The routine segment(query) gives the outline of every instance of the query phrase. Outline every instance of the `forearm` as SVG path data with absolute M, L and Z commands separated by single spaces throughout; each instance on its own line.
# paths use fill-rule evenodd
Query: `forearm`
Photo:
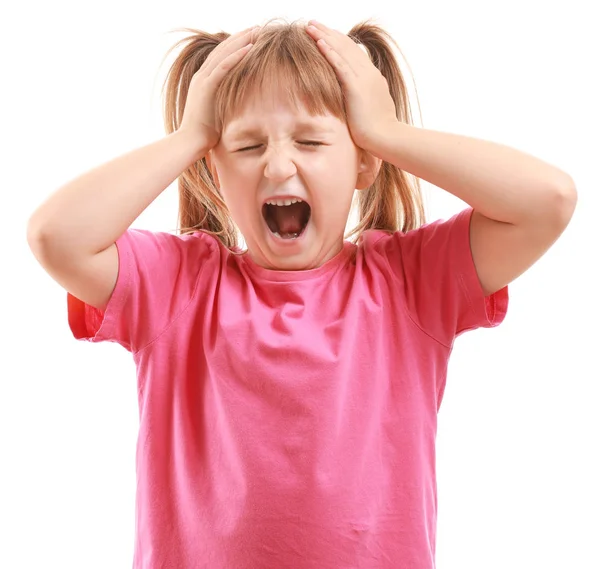
M 451 193 L 485 216 L 495 220 L 513 224 L 555 211 L 560 198 L 570 193 L 574 185 L 570 176 L 558 168 L 528 154 L 496 143 L 454 134 L 423 129 L 399 122 L 374 143 L 371 152 L 397 167 Z
M 203 156 L 202 144 L 183 131 L 177 131 L 155 142 L 127 153 L 80 176 L 58 189 L 32 214 L 28 226 L 28 239 L 79 254 L 94 254 L 104 250 L 116 241 L 142 212 L 188 167 Z

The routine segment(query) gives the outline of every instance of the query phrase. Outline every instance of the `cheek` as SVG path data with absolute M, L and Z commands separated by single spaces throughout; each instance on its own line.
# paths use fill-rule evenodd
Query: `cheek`
M 221 191 L 223 198 L 232 214 L 236 215 L 240 215 L 249 210 L 249 198 L 248 193 L 240 190 L 240 186 L 232 185 L 226 185 L 228 186 L 223 186 Z
M 253 200 L 251 192 L 245 190 L 243 185 L 239 181 L 236 185 L 231 179 L 230 183 L 222 186 L 221 193 L 231 216 L 238 227 L 243 230 L 254 224 L 253 220 L 256 216 L 256 199 Z
M 216 165 L 219 179 L 220 192 L 231 211 L 235 205 L 248 196 L 248 192 L 243 190 L 247 187 L 248 178 L 238 171 L 232 161 L 221 161 Z
M 239 175 L 236 170 L 235 161 L 220 158 L 219 161 L 215 160 L 215 167 L 222 182 L 225 186 L 230 180 L 235 180 Z

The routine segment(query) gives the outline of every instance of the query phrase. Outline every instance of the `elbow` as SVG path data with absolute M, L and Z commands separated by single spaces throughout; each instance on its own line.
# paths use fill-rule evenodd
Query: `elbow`
M 29 248 L 37 259 L 40 260 L 44 254 L 44 252 L 47 248 L 51 233 L 47 223 L 44 223 L 40 218 L 36 210 L 27 221 L 26 233 L 26 237 Z
M 47 222 L 43 218 L 48 216 L 43 216 L 43 204 L 35 209 L 30 215 L 29 219 L 27 221 L 27 225 L 26 229 L 27 239 L 29 243 L 38 241 L 41 235 L 47 231 L 43 228 L 47 226 Z
M 30 219 L 28 222 L 26 230 L 26 237 L 29 248 L 36 259 L 41 263 L 44 256 L 45 245 L 46 241 L 44 235 L 44 231 L 34 222 Z
M 578 199 L 577 189 L 573 179 L 569 176 L 565 174 L 565 179 L 561 181 L 561 183 L 556 186 L 553 193 L 555 197 L 554 202 L 555 206 L 554 209 L 556 217 L 556 221 L 563 230 L 570 222 L 574 214 Z
M 39 248 L 39 244 L 42 240 L 41 236 L 43 232 L 38 224 L 35 219 L 35 214 L 28 219 L 26 230 L 26 234 L 27 242 L 34 255 Z

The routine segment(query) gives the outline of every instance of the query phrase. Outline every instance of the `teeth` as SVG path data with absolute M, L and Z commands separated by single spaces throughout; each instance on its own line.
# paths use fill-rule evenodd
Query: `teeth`
M 270 205 L 284 206 L 288 206 L 293 204 L 296 203 L 302 203 L 300 202 L 304 201 L 298 198 L 292 198 L 290 199 L 276 199 L 268 200 L 266 203 Z

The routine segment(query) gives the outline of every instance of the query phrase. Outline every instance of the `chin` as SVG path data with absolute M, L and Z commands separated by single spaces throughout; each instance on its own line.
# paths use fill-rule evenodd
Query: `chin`
M 324 243 L 319 239 L 320 235 L 313 223 L 309 222 L 298 237 L 293 239 L 284 239 L 274 233 L 265 225 L 255 238 L 252 248 L 248 242 L 248 251 L 253 261 L 258 265 L 270 270 L 291 271 L 304 271 L 319 268 L 330 256 L 324 251 Z

